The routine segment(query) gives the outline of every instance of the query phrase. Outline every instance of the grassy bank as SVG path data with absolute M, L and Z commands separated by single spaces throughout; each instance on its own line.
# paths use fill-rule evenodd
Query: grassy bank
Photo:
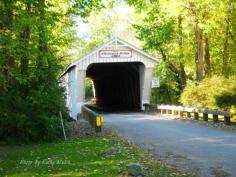
M 190 176 L 180 172 L 173 168 L 164 165 L 139 149 L 130 145 L 116 136 L 109 136 L 105 137 L 91 138 L 79 140 L 70 140 L 65 142 L 61 142 L 32 145 L 12 146 L 0 145 L 0 176 L 22 177 L 29 176 L 72 176 L 101 177 L 124 176 L 128 176 L 126 165 L 129 163 L 138 162 L 144 165 L 144 169 L 145 176 L 161 177 L 166 176 Z

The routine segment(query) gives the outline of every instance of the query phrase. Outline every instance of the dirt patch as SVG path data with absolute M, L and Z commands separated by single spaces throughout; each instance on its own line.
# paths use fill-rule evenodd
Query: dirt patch
M 81 118 L 80 118 L 76 121 L 70 122 L 68 125 L 70 130 L 69 133 L 69 138 L 75 138 L 77 139 L 89 137 L 97 137 L 104 136 L 112 134 L 112 130 L 109 128 L 105 126 L 102 126 L 102 132 L 96 133 L 95 131 L 85 119 Z

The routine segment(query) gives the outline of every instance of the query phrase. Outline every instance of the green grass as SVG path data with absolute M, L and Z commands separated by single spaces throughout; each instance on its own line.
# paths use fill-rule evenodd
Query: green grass
M 166 176 L 187 177 L 191 176 L 183 173 L 171 167 L 168 167 L 161 162 L 156 160 L 148 154 L 136 147 L 130 145 L 116 136 L 106 136 L 108 137 L 91 138 L 79 140 L 72 140 L 60 142 L 28 145 L 14 146 L 0 145 L 0 176 L 20 177 L 35 176 L 70 176 L 95 177 L 129 176 L 127 174 L 126 164 L 139 162 L 145 166 L 145 176 L 161 177 Z

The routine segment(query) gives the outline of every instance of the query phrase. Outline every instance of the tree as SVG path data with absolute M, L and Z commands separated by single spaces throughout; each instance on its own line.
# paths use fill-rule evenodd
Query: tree
M 65 102 L 64 88 L 62 87 L 58 78 L 67 59 L 65 56 L 70 55 L 64 51 L 69 51 L 72 46 L 73 38 L 75 36 L 74 29 L 75 24 L 73 20 L 73 15 L 88 16 L 91 11 L 102 7 L 100 2 L 91 0 L 87 1 L 49 0 L 4 0 L 0 2 L 1 17 L 0 21 L 0 100 L 0 138 L 4 140 L 29 142 L 32 141 L 49 141 L 57 138 L 62 137 L 60 127 L 59 110 L 63 113 L 65 119 L 69 117 Z
M 138 13 L 141 13 L 144 17 L 142 22 L 135 25 L 139 39 L 144 42 L 144 48 L 154 54 L 162 56 L 162 62 L 166 63 L 160 66 L 162 70 L 166 69 L 176 77 L 175 81 L 182 92 L 189 80 L 191 80 L 199 82 L 206 77 L 210 77 L 216 75 L 223 75 L 229 78 L 235 78 L 236 65 L 235 52 L 235 33 L 233 29 L 235 29 L 235 2 L 230 0 L 218 1 L 209 0 L 205 1 L 201 0 L 190 0 L 186 1 L 178 0 L 173 1 L 161 0 L 151 0 L 139 1 L 127 0 L 128 3 L 136 8 Z M 162 74 L 161 70 L 158 70 L 158 75 L 168 83 L 168 79 Z M 162 66 L 168 66 L 166 68 Z
M 163 11 L 161 3 L 157 1 L 150 3 L 149 4 L 147 0 L 145 10 L 145 16 L 141 23 L 134 25 L 135 29 L 136 29 L 138 38 L 142 41 L 144 41 L 144 49 L 147 50 L 155 55 L 161 55 L 162 59 L 163 65 L 159 66 L 162 70 L 156 70 L 158 71 L 157 75 L 160 75 L 163 84 L 165 84 L 169 90 L 173 93 L 175 93 L 171 95 L 176 99 L 170 101 L 170 103 L 177 102 L 178 98 L 179 91 L 184 89 L 187 81 L 187 74 L 185 70 L 186 65 L 184 59 L 185 55 L 184 50 L 186 44 L 184 42 L 183 24 L 182 25 L 183 19 L 181 15 L 173 16 L 169 16 L 167 12 Z M 167 75 L 163 75 L 162 73 L 166 72 L 165 70 L 172 73 Z M 170 100 L 168 95 L 165 93 L 162 95 L 166 95 L 166 99 Z M 138 4 L 135 4 L 136 7 L 144 8 Z M 166 83 L 169 82 L 174 82 L 177 84 Z M 168 77 L 174 78 L 171 81 Z
M 88 39 L 84 40 L 80 40 L 78 45 L 80 51 L 79 56 L 80 56 L 86 53 L 105 42 L 116 36 L 125 39 L 131 43 L 136 45 L 140 45 L 140 41 L 135 38 L 136 33 L 132 25 L 134 21 L 135 22 L 136 22 L 140 20 L 139 15 L 135 14 L 134 9 L 130 7 L 126 4 L 121 2 L 114 2 L 116 3 L 111 3 L 108 7 L 103 9 L 99 11 L 94 11 L 92 12 L 90 17 L 86 18 L 85 21 L 89 26 L 89 35 Z
M 227 77 L 229 77 L 230 73 L 230 64 L 235 56 L 233 51 L 231 54 L 232 46 L 233 45 L 235 45 L 235 34 L 233 31 L 235 28 L 236 17 L 235 10 L 235 2 L 230 1 L 232 0 L 227 0 L 229 1 L 226 1 L 225 16 L 225 20 L 224 18 L 225 23 L 224 36 L 223 54 L 222 61 L 223 66 L 222 67 L 222 74 L 226 76 Z M 235 48 L 232 50 L 234 50 Z

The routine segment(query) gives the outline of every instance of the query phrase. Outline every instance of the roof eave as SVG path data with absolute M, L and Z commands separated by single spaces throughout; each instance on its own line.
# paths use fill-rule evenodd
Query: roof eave
M 129 43 L 118 37 L 113 37 L 112 39 L 99 46 L 95 48 L 91 51 L 87 53 L 81 57 L 75 60 L 69 64 L 66 68 L 64 73 L 66 73 L 68 70 L 76 65 L 77 65 L 77 63 L 83 60 L 90 55 L 103 48 L 112 43 L 116 41 L 128 46 L 129 47 L 134 50 L 142 54 L 156 63 L 159 63 L 160 62 L 160 58 L 157 58 L 151 55 L 139 48 Z

